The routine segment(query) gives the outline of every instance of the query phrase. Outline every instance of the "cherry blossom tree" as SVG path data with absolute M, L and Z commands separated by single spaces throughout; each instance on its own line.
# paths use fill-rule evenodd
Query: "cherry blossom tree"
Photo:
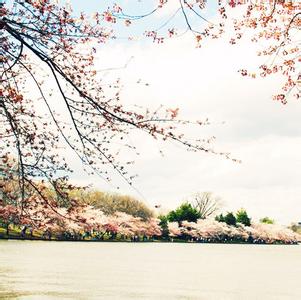
M 168 223 L 169 236 L 170 235 L 172 237 L 176 237 L 181 235 L 182 234 L 178 222 L 172 222 Z
M 158 30 L 146 31 L 146 36 L 151 38 L 156 42 L 162 43 L 165 39 L 177 37 L 187 32 L 191 34 L 196 41 L 197 47 L 201 47 L 208 38 L 216 39 L 231 33 L 230 44 L 237 44 L 246 34 L 252 42 L 259 43 L 259 41 L 264 48 L 256 54 L 265 58 L 265 62 L 258 66 L 258 70 L 248 70 L 242 67 L 239 71 L 243 76 L 247 76 L 252 78 L 261 77 L 266 77 L 274 74 L 278 74 L 283 77 L 283 85 L 281 90 L 276 90 L 273 99 L 285 104 L 291 98 L 300 99 L 301 80 L 300 67 L 300 51 L 301 5 L 300 1 L 286 0 L 261 0 L 257 1 L 239 0 L 219 0 L 215 1 L 195 0 L 179 0 L 172 16 Z M 184 29 L 180 30 L 174 21 L 178 15 L 182 15 L 183 22 L 185 23 Z M 217 13 L 212 20 L 207 18 L 206 9 L 214 7 Z M 160 1 L 160 5 L 155 9 L 153 13 L 172 2 L 171 0 Z M 117 14 L 112 14 L 117 18 L 124 15 L 122 11 Z
M 118 212 L 114 214 L 117 220 L 120 234 L 126 237 L 133 237 L 140 234 L 141 229 L 142 225 L 141 218 L 133 216 L 123 212 Z
M 18 223 L 19 217 L 19 212 L 16 206 L 12 205 L 5 205 L 4 207 L 0 201 L 0 223 L 6 227 L 6 235 L 9 236 L 9 230 L 10 224 L 13 224 Z
M 162 231 L 159 225 L 160 220 L 155 218 L 150 218 L 146 223 L 146 229 L 147 229 L 145 233 L 147 237 L 151 237 L 151 238 L 155 236 L 157 237 L 162 235 Z
M 252 224 L 251 231 L 252 237 L 254 238 L 255 242 L 264 242 L 270 244 L 277 242 L 281 242 L 289 244 L 291 243 L 295 243 L 296 241 L 300 241 L 300 235 L 299 235 L 295 233 L 291 230 L 282 226 L 277 225 L 273 224 L 266 224 L 260 223 L 258 224 Z
M 177 222 L 169 223 L 168 226 L 170 232 L 170 236 L 181 238 L 186 236 L 194 239 L 209 242 L 245 242 L 264 243 L 271 244 L 275 243 L 294 244 L 301 240 L 301 236 L 295 233 L 286 227 L 272 224 L 268 224 L 254 223 L 250 226 L 246 226 L 242 225 L 234 226 L 229 225 L 223 222 L 219 222 L 212 219 L 201 219 L 195 222 L 182 221 L 180 228 Z

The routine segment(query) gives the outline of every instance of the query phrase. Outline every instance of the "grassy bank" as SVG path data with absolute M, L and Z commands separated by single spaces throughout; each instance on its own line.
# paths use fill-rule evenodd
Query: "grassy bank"
M 22 235 L 22 231 L 20 227 L 16 226 L 11 226 L 9 230 L 9 235 L 7 235 L 6 228 L 0 227 L 0 239 L 11 240 L 26 240 L 35 241 L 33 240 L 42 241 L 54 241 L 93 242 L 144 242 L 175 243 L 199 243 L 222 244 L 266 244 L 266 243 L 258 241 L 257 242 L 237 240 L 226 240 L 222 241 L 212 240 L 196 240 L 176 238 L 159 238 L 161 237 L 151 238 L 139 237 L 135 239 L 127 238 L 117 235 L 113 238 L 109 235 L 104 235 L 100 238 L 96 236 L 84 237 L 80 236 L 76 236 L 65 238 L 62 236 L 58 236 L 52 235 L 51 237 L 47 236 L 40 231 L 33 231 L 32 234 L 27 232 Z M 276 242 L 271 245 L 289 245 L 282 242 Z M 295 246 L 298 243 L 294 243 Z

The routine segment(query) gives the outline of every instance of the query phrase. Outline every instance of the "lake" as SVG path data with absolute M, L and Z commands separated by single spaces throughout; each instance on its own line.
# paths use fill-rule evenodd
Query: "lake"
M 235 299 L 239 300 L 250 299 L 254 300 L 281 299 L 301 299 L 301 246 L 251 245 L 237 245 L 178 243 L 115 243 L 102 242 L 96 243 L 70 242 L 22 241 L 9 241 L 1 240 L 0 245 L 0 299 L 135 299 Z

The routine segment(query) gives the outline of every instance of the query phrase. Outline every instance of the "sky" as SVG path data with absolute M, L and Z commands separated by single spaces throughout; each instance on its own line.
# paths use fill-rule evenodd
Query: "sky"
M 300 156 L 301 140 L 301 131 L 300 122 L 301 104 L 293 99 L 285 106 L 272 100 L 272 95 L 280 90 L 281 79 L 275 76 L 267 79 L 243 79 L 237 71 L 241 68 L 256 69 L 263 61 L 256 56 L 256 52 L 263 45 L 250 43 L 248 38 L 233 46 L 225 39 L 207 42 L 201 49 L 195 47 L 195 41 L 187 34 L 182 37 L 170 40 L 160 45 L 142 39 L 132 42 L 117 40 L 102 46 L 98 54 L 98 69 L 117 68 L 110 72 L 104 72 L 100 75 L 110 79 L 120 78 L 124 86 L 121 95 L 125 105 L 137 105 L 154 108 L 162 104 L 166 107 L 180 108 L 180 117 L 189 120 L 210 118 L 211 125 L 203 128 L 187 130 L 194 138 L 216 136 L 214 148 L 221 151 L 230 152 L 232 157 L 243 160 L 241 164 L 233 162 L 222 157 L 203 153 L 188 152 L 174 144 L 164 144 L 138 134 L 132 138 L 141 153 L 131 171 L 140 175 L 134 182 L 135 189 L 124 183 L 118 176 L 113 174 L 113 184 L 109 185 L 97 177 L 89 176 L 83 173 L 80 164 L 74 159 L 72 163 L 75 170 L 72 180 L 80 184 L 92 184 L 99 189 L 130 194 L 144 201 L 152 207 L 160 204 L 163 210 L 172 209 L 197 192 L 210 191 L 221 198 L 223 203 L 222 211 L 237 210 L 244 207 L 254 219 L 268 216 L 283 224 L 301 221 L 301 160 Z M 75 11 L 97 9 L 97 1 L 91 1 L 88 7 L 82 1 L 72 0 Z M 172 3 L 167 14 L 174 12 Z M 165 154 L 160 156 L 160 150 Z M 118 191 L 115 186 L 121 187 Z

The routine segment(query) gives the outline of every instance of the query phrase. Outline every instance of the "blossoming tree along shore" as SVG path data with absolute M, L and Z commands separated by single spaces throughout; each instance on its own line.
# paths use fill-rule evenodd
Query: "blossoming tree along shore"
M 57 207 L 55 211 L 38 199 L 29 199 L 27 209 L 27 215 L 20 220 L 19 218 L 20 214 L 17 207 L 12 205 L 0 206 L 0 228 L 5 224 L 6 232 L 5 238 L 11 237 L 10 230 L 11 225 L 22 226 L 21 234 L 16 238 L 37 238 L 37 232 L 41 232 L 39 238 L 59 240 L 96 240 L 149 241 L 153 239 L 160 240 L 164 229 L 160 226 L 159 219 L 152 217 L 146 220 L 121 212 L 117 212 L 111 215 L 106 215 L 100 210 L 94 207 L 85 205 L 77 206 L 70 211 L 65 207 Z M 241 223 L 235 225 L 230 225 L 223 221 L 222 222 L 208 218 L 206 219 L 199 219 L 194 222 L 184 220 L 180 222 L 170 222 L 167 224 L 168 228 L 168 235 L 171 241 L 175 239 L 182 241 L 187 241 L 217 243 L 240 243 L 273 244 L 277 243 L 284 244 L 295 244 L 301 241 L 301 236 L 285 227 L 273 224 L 255 223 L 253 222 L 247 226 Z M 161 239 L 166 241 L 166 236 Z M 31 232 L 28 237 L 28 230 Z
M 99 46 L 118 35 L 111 25 L 124 22 L 125 27 L 151 16 L 164 9 L 169 0 L 154 1 L 154 9 L 147 14 L 136 16 L 127 15 L 121 6 L 115 4 L 105 10 L 94 14 L 92 19 L 83 13 L 75 17 L 70 6 L 47 0 L 17 0 L 15 1 L 1 1 L 0 12 L 1 44 L 0 136 L 1 168 L 8 181 L 17 178 L 21 196 L 10 197 L 9 203 L 20 207 L 21 217 L 28 206 L 28 198 L 35 202 L 37 197 L 54 210 L 58 209 L 45 197 L 42 180 L 50 182 L 62 199 L 67 196 L 66 189 L 71 187 L 65 179 L 70 169 L 64 158 L 58 155 L 58 148 L 62 141 L 71 148 L 88 171 L 97 174 L 106 180 L 110 180 L 110 170 L 117 172 L 131 185 L 134 176 L 128 173 L 126 167 L 133 161 L 122 161 L 118 151 L 111 145 L 115 142 L 122 143 L 126 150 L 136 152 L 136 146 L 128 142 L 127 137 L 134 130 L 142 131 L 154 138 L 180 143 L 189 150 L 215 153 L 210 144 L 210 140 L 198 139 L 192 141 L 185 136 L 181 130 L 182 125 L 195 124 L 200 126 L 209 123 L 201 121 L 191 122 L 178 119 L 178 109 L 167 108 L 156 111 L 138 109 L 132 110 L 124 106 L 120 97 L 120 81 L 112 82 L 108 87 L 102 83 L 95 67 L 95 60 Z M 299 89 L 300 79 L 298 72 L 300 63 L 298 40 L 293 39 L 300 29 L 300 2 L 275 0 L 273 1 L 259 1 L 242 5 L 246 12 L 242 18 L 234 21 L 235 37 L 229 42 L 234 43 L 241 38 L 244 29 L 254 30 L 254 41 L 265 39 L 269 44 L 267 49 L 259 54 L 274 58 L 271 64 L 260 66 L 261 76 L 266 76 L 273 73 L 281 73 L 286 80 L 282 92 L 274 97 L 286 104 L 288 94 L 293 92 L 296 98 L 300 97 Z M 238 2 L 216 1 L 217 21 L 212 22 L 203 16 L 203 12 L 208 5 L 207 1 L 199 0 L 190 1 L 179 0 L 175 14 L 180 14 L 185 24 L 186 31 L 191 33 L 200 47 L 204 38 L 218 38 L 224 34 L 225 21 Z M 164 21 L 166 34 L 145 28 L 145 35 L 160 43 L 179 34 L 176 24 L 172 25 L 173 18 Z M 65 111 L 64 116 L 57 114 L 54 108 L 55 103 L 54 99 L 58 99 Z M 196 29 L 193 16 L 203 23 Z M 242 75 L 256 77 L 245 70 L 241 70 Z M 11 156 L 18 157 L 14 163 L 9 161 Z M 36 107 L 44 107 L 43 113 Z M 228 157 L 228 153 L 218 153 Z M 77 205 L 75 201 L 68 202 Z
M 240 242 L 257 243 L 272 244 L 277 243 L 292 244 L 300 242 L 301 236 L 282 226 L 267 224 L 259 224 L 255 223 L 250 226 L 245 226 L 241 224 L 237 226 L 231 226 L 223 222 L 219 222 L 211 219 L 201 219 L 196 222 L 191 222 L 185 221 L 180 225 L 176 222 L 169 223 L 170 236 L 175 238 L 185 236 L 191 239 L 206 242 Z

